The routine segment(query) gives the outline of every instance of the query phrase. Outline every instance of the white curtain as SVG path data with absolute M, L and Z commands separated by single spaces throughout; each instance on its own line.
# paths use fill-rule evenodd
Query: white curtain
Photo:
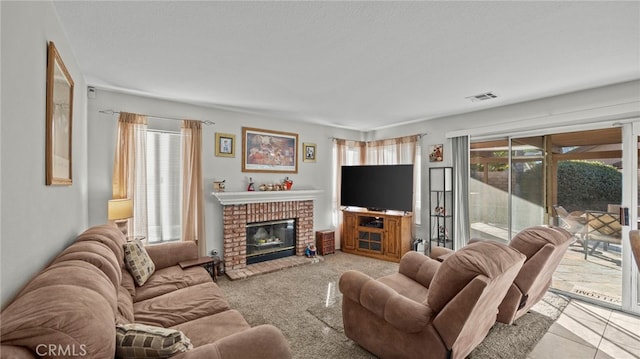
M 336 244 L 340 243 L 342 230 L 342 212 L 340 208 L 341 180 L 341 167 L 344 165 L 359 165 L 364 163 L 365 159 L 365 142 L 353 141 L 338 139 L 334 139 L 333 160 L 335 165 L 333 178 L 334 178 L 333 188 L 334 188 L 332 199 L 333 205 L 333 222 L 335 229 Z
M 182 126 L 182 155 L 183 179 L 182 183 L 183 187 L 182 206 L 182 241 L 195 241 L 198 246 L 199 256 L 206 256 L 206 242 L 204 232 L 204 221 L 203 184 L 201 159 L 202 135 L 202 125 L 200 121 L 184 120 Z
M 367 142 L 366 145 L 366 165 L 383 165 L 406 164 L 415 164 L 416 147 L 418 136 L 409 136 L 405 137 Z
M 147 241 L 147 210 L 146 167 L 146 142 L 147 120 L 145 116 L 125 112 L 121 112 L 119 117 L 112 185 L 112 198 L 117 199 L 129 198 L 133 200 L 133 217 L 128 224 L 129 228 L 127 232 L 130 237 L 144 237 Z
M 453 166 L 454 190 L 454 249 L 459 249 L 466 245 L 470 238 L 469 194 L 469 177 L 470 173 L 469 168 L 469 136 L 452 137 Z

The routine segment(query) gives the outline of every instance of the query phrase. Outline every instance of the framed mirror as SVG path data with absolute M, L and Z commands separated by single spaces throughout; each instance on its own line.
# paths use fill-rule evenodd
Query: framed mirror
M 46 93 L 46 185 L 72 185 L 72 124 L 74 83 L 59 54 L 53 42 L 49 42 L 48 47 Z

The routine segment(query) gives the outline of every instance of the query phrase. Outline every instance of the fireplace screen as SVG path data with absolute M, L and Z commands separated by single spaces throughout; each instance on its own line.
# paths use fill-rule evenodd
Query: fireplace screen
M 252 223 L 246 225 L 246 263 L 251 264 L 289 256 L 295 255 L 295 242 L 296 240 L 295 219 Z

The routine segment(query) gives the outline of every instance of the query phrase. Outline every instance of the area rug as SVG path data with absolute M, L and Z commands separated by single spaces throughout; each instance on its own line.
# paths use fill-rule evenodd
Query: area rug
M 548 292 L 543 299 L 524 315 L 516 320 L 512 325 L 497 323 L 493 326 L 485 339 L 474 350 L 469 356 L 470 359 L 496 359 L 527 358 L 527 356 L 552 325 L 558 318 L 569 302 L 568 298 Z
M 338 252 L 334 255 L 325 256 L 320 262 L 287 269 L 238 281 L 232 281 L 222 278 L 218 282 L 230 303 L 231 307 L 240 311 L 250 325 L 271 324 L 279 328 L 290 343 L 295 358 L 376 358 L 372 354 L 366 351 L 345 336 L 342 323 L 341 304 L 342 298 L 337 286 L 340 275 L 347 270 L 354 269 L 361 271 L 375 278 L 397 272 L 397 263 L 386 262 Z M 568 302 L 565 298 L 549 293 L 534 310 L 523 316 L 512 326 L 496 324 L 482 344 L 475 349 L 469 357 L 473 359 L 496 358 L 525 358 L 559 315 Z

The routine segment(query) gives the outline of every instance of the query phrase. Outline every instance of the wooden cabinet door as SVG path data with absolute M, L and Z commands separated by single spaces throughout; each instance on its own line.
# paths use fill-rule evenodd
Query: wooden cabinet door
M 355 250 L 356 246 L 356 236 L 357 230 L 356 219 L 356 215 L 354 214 L 344 212 L 343 223 L 343 228 L 341 241 L 341 245 L 346 249 L 351 250 Z
M 401 251 L 400 244 L 400 220 L 397 218 L 390 218 L 386 217 L 385 220 L 385 237 L 384 248 L 386 256 L 396 258 L 400 258 Z

